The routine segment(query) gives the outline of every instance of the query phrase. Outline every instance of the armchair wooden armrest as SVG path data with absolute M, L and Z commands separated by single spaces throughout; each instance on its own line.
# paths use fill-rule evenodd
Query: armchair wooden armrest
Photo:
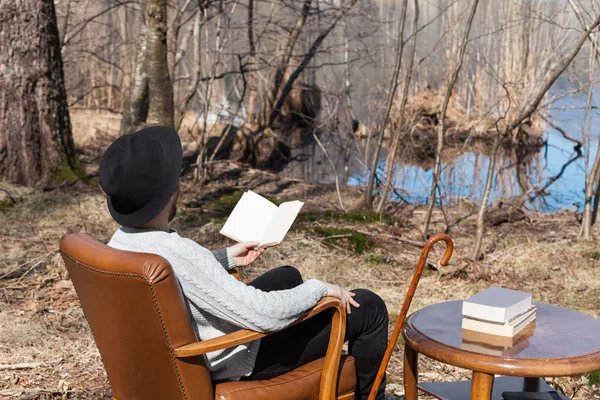
M 346 312 L 342 302 L 337 298 L 328 296 L 323 298 L 308 312 L 295 321 L 292 325 L 302 322 L 329 308 L 333 310 L 331 333 L 323 367 L 322 375 L 320 385 L 320 399 L 335 399 L 336 395 L 336 380 L 345 336 Z M 264 337 L 275 332 L 263 333 L 244 329 L 217 338 L 193 343 L 175 348 L 174 353 L 176 357 L 182 358 L 204 354 L 214 351 L 228 348 Z

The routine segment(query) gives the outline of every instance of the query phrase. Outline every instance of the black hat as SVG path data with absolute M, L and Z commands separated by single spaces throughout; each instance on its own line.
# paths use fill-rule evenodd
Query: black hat
M 100 185 L 106 194 L 108 207 L 113 218 L 120 224 L 127 227 L 136 227 L 146 224 L 159 214 L 164 208 L 177 188 L 181 172 L 182 160 L 182 150 L 179 135 L 173 129 L 163 126 L 153 126 L 141 130 L 133 134 L 127 134 L 120 137 L 110 145 L 104 154 L 100 164 L 99 175 Z

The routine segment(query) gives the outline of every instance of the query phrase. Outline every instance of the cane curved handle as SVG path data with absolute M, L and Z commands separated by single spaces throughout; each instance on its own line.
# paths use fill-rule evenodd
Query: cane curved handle
M 402 327 L 404 323 L 424 267 L 426 263 L 429 253 L 434 244 L 440 241 L 446 241 L 446 250 L 440 261 L 440 265 L 445 266 L 449 261 L 452 255 L 453 249 L 453 241 L 448 235 L 442 234 L 437 234 L 432 237 L 426 242 L 406 296 L 399 316 L 388 344 L 382 361 L 368 399 L 373 400 L 375 399 L 379 386 L 383 378 Z

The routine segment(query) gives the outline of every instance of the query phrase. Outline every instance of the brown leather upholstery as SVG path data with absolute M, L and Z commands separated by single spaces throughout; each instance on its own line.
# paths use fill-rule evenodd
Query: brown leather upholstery
M 321 358 L 285 374 L 269 380 L 230 382 L 215 385 L 215 398 L 221 400 L 243 400 L 247 399 L 258 400 L 283 399 L 290 400 L 303 400 L 318 399 L 319 391 L 319 384 L 324 358 Z M 345 355 L 342 359 L 338 382 L 338 396 L 353 395 L 356 384 L 356 372 L 354 360 L 351 356 Z
M 115 399 L 123 400 L 182 399 L 195 400 L 215 398 L 212 381 L 202 355 L 176 358 L 174 349 L 197 342 L 185 305 L 179 284 L 169 263 L 160 256 L 112 249 L 83 233 L 69 235 L 60 243 L 60 250 L 80 300 L 105 366 Z M 320 374 L 324 359 L 320 359 L 280 377 L 259 383 L 247 381 L 224 383 L 215 386 L 219 393 L 243 391 L 252 386 L 252 395 L 244 397 L 232 397 L 228 394 L 216 398 L 255 398 L 253 393 L 272 393 L 263 395 L 270 399 L 318 399 Z M 338 393 L 343 395 L 344 400 L 354 398 L 345 396 L 354 390 L 356 379 L 353 359 L 349 356 L 342 365 Z

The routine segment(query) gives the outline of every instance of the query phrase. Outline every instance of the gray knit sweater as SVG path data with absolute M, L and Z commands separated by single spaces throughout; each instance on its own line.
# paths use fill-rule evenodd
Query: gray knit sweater
M 207 340 L 245 328 L 262 332 L 276 331 L 286 327 L 315 305 L 327 292 L 326 285 L 318 280 L 309 280 L 294 289 L 265 292 L 236 280 L 227 270 L 235 266 L 233 258 L 226 248 L 212 252 L 192 240 L 180 237 L 176 231 L 141 230 L 121 227 L 112 237 L 108 245 L 118 249 L 158 254 L 170 262 L 179 281 L 199 339 Z M 236 380 L 251 373 L 253 369 L 259 345 L 259 339 L 239 346 L 207 354 L 207 361 L 213 381 Z

